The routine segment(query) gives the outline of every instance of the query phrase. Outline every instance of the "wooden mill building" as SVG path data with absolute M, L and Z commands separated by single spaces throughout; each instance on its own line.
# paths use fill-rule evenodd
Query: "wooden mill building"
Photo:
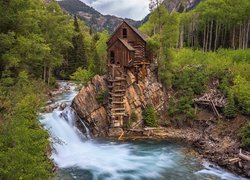
M 129 69 L 135 76 L 137 80 L 140 79 L 145 78 L 146 74 L 146 66 L 151 63 L 151 59 L 149 55 L 146 50 L 147 43 L 146 42 L 146 35 L 145 35 L 132 26 L 127 22 L 123 21 L 114 32 L 110 38 L 107 43 L 108 47 L 108 56 L 107 60 L 108 68 L 108 75 L 109 97 L 109 118 L 111 123 L 111 127 L 122 127 L 124 123 L 124 120 L 127 115 L 125 111 L 124 101 L 126 90 L 127 83 L 126 82 L 126 73 Z

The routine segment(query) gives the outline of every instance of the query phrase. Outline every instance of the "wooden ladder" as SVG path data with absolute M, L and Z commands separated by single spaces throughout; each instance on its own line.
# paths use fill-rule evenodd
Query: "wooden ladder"
M 112 129 L 113 128 L 122 127 L 123 125 L 124 117 L 126 114 L 125 109 L 125 105 L 124 101 L 126 90 L 126 79 L 123 70 L 120 66 L 112 65 L 110 65 L 109 72 L 108 80 L 109 94 L 109 111 L 108 113 Z

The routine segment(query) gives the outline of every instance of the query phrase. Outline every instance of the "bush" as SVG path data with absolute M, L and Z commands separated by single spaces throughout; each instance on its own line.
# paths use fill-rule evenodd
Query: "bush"
M 195 118 L 195 111 L 193 107 L 192 106 L 192 101 L 190 97 L 184 96 L 177 100 L 179 101 L 173 99 L 173 97 L 170 101 L 169 105 L 168 112 L 171 117 L 174 117 L 176 115 L 185 115 L 186 118 L 193 119 Z
M 250 150 L 250 122 L 249 122 L 244 126 L 243 127 L 240 132 L 241 141 L 242 143 L 241 145 L 248 150 Z
M 249 92 L 250 86 L 250 82 L 245 79 L 245 78 L 240 76 L 236 76 L 236 78 L 234 80 L 234 87 L 233 85 L 232 90 L 235 96 L 236 102 L 237 105 L 239 109 L 242 113 L 246 115 L 250 115 L 250 90 Z
M 132 112 L 128 121 L 126 125 L 128 129 L 129 128 L 130 128 L 132 124 L 133 123 L 138 121 L 138 117 L 135 111 L 132 111 Z
M 98 92 L 96 98 L 97 102 L 100 104 L 105 104 L 105 101 L 108 96 L 108 91 L 107 91 L 102 90 Z
M 144 118 L 144 119 L 146 126 L 153 127 L 157 127 L 158 125 L 158 120 L 157 113 L 152 105 L 147 105 L 145 109 L 144 110 L 144 114 L 143 112 Z
M 225 113 L 226 118 L 231 119 L 236 117 L 236 109 L 235 104 L 234 97 L 232 93 L 229 93 L 228 98 L 228 103 L 225 108 L 224 111 L 224 115 Z
M 78 84 L 86 85 L 89 81 L 93 75 L 91 74 L 93 73 L 89 71 L 89 70 L 81 68 L 78 68 L 76 72 L 75 72 L 70 76 L 71 80 L 75 81 Z

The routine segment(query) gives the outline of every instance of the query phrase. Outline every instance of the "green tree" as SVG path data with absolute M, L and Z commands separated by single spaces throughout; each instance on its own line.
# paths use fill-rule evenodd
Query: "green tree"
M 106 65 L 107 61 L 106 63 L 107 55 L 107 43 L 106 43 L 109 37 L 109 35 L 107 31 L 103 31 L 103 32 L 98 34 L 99 38 L 95 45 L 96 47 L 96 62 L 97 60 L 96 65 L 96 69 L 98 74 L 104 74 L 106 71 Z
M 88 67 L 87 56 L 87 45 L 85 45 L 84 38 L 84 34 L 86 34 L 84 27 L 86 27 L 84 25 L 79 23 L 79 21 L 75 15 L 74 20 L 74 22 L 75 34 L 72 40 L 73 47 L 69 47 L 69 49 L 65 52 L 66 54 L 64 55 L 65 61 L 64 59 L 64 64 L 59 68 L 60 74 L 63 78 L 69 78 L 70 75 L 76 71 L 78 67 L 86 68 Z
M 242 144 L 241 145 L 245 148 L 249 150 L 250 150 L 250 122 L 249 122 L 247 123 L 246 124 L 246 125 L 242 127 L 241 132 L 240 130 L 240 135 Z
M 89 81 L 93 75 L 92 72 L 89 71 L 89 70 L 81 68 L 82 67 L 79 67 L 76 72 L 75 72 L 70 76 L 71 80 L 72 80 L 78 83 L 79 84 L 86 85 Z
M 152 105 L 147 105 L 145 109 L 144 110 L 143 115 L 145 123 L 146 126 L 153 127 L 157 127 L 158 125 L 158 120 L 157 113 Z
M 52 171 L 53 166 L 52 162 L 48 159 L 47 154 L 49 146 L 48 133 L 42 129 L 37 117 L 37 113 L 40 109 L 43 103 L 44 99 L 45 90 L 41 82 L 37 82 L 30 79 L 27 73 L 23 71 L 24 72 L 20 72 L 16 82 L 16 86 L 8 89 L 5 94 L 11 105 L 5 112 L 4 118 L 5 120 L 0 129 L 0 179 L 46 179 L 51 178 L 53 174 Z
M 236 116 L 236 109 L 235 104 L 234 97 L 232 93 L 229 93 L 228 97 L 227 100 L 228 98 L 228 103 L 225 108 L 224 113 L 226 117 L 227 118 L 232 119 L 230 118 L 235 118 Z

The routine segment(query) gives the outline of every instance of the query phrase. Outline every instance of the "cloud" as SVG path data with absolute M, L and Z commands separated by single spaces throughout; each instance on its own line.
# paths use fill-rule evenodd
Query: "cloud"
M 91 6 L 97 10 L 98 11 L 105 15 L 109 14 L 110 15 L 114 15 L 120 17 L 126 18 L 130 18 L 136 20 L 140 20 L 144 18 L 149 12 L 148 3 L 149 5 L 149 0 L 80 0 L 83 2 Z

